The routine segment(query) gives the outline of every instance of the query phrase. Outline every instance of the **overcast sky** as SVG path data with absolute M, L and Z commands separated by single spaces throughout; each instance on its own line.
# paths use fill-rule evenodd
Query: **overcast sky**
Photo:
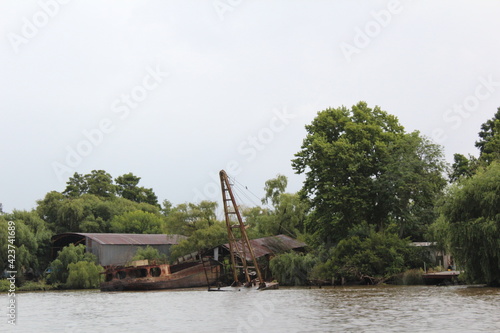
M 407 131 L 417 130 L 444 146 L 447 160 L 451 162 L 454 153 L 478 155 L 474 145 L 481 124 L 492 117 L 500 103 L 500 1 L 369 1 L 217 0 L 139 1 L 47 0 L 31 1 L 5 0 L 0 2 L 0 154 L 0 199 L 5 211 L 31 209 L 49 190 L 63 191 L 69 177 L 75 172 L 86 174 L 95 169 L 105 170 L 115 178 L 129 172 L 142 177 L 140 185 L 154 189 L 160 201 L 167 199 L 175 204 L 205 200 L 220 201 L 218 171 L 223 168 L 248 190 L 240 198 L 243 204 L 256 205 L 262 196 L 265 181 L 283 173 L 289 178 L 288 192 L 300 190 L 303 176 L 294 174 L 290 161 L 299 150 L 306 133 L 304 127 L 311 122 L 317 112 L 328 107 L 351 106 L 361 100 L 397 116 Z

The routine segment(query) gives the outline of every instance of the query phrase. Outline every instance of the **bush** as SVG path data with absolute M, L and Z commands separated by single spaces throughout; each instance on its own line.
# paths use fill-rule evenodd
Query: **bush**
M 93 254 L 89 253 L 85 253 L 85 246 L 82 244 L 75 246 L 71 244 L 65 247 L 59 252 L 57 257 L 50 265 L 48 269 L 49 273 L 47 277 L 47 281 L 52 284 L 56 284 L 59 283 L 65 286 L 68 280 L 70 272 L 69 270 L 71 264 L 75 264 L 81 262 L 87 262 L 96 265 L 96 258 Z M 89 269 L 92 270 L 92 269 L 89 265 Z
M 349 281 L 362 281 L 372 283 L 383 281 L 408 269 L 419 263 L 419 250 L 409 246 L 409 240 L 401 239 L 396 234 L 371 231 L 367 237 L 354 236 L 341 240 L 338 244 L 332 251 L 330 259 L 325 263 L 320 265 L 314 269 L 315 274 L 319 277 L 326 280 L 331 280 L 334 278 L 345 278 Z
M 76 263 L 72 263 L 68 265 L 68 269 L 69 273 L 65 287 L 71 289 L 83 289 L 98 288 L 103 277 L 100 273 L 104 270 L 101 266 L 97 265 L 93 262 L 84 261 L 80 261 Z
M 421 269 L 410 269 L 401 274 L 400 274 L 394 279 L 393 283 L 399 285 L 421 285 L 425 284 L 423 279 L 423 275 L 424 271 Z
M 19 288 L 17 289 L 20 291 L 45 291 L 54 289 L 54 286 L 48 284 L 44 281 L 43 280 L 38 282 L 32 281 L 28 281 Z
M 308 274 L 318 262 L 317 258 L 310 254 L 306 254 L 295 252 L 290 252 L 288 253 L 281 254 L 273 258 L 270 262 L 270 268 L 273 276 L 278 280 L 280 284 L 290 286 L 307 285 L 309 281 Z
M 130 260 L 134 261 L 139 260 L 146 260 L 160 262 L 166 262 L 167 258 L 168 257 L 164 254 L 160 253 L 156 248 L 152 247 L 148 244 L 146 248 L 139 247 L 136 252 L 135 256 Z

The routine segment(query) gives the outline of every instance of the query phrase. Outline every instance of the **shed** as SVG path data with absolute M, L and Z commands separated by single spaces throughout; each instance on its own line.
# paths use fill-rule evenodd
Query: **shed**
M 96 255 L 99 264 L 103 266 L 114 265 L 122 265 L 129 261 L 135 254 L 139 247 L 143 247 L 150 246 L 156 249 L 161 253 L 169 256 L 171 246 L 177 244 L 182 240 L 188 238 L 181 235 L 153 234 L 129 234 L 107 233 L 64 233 L 52 236 L 52 256 L 55 257 L 62 248 L 72 243 L 76 245 L 83 244 L 86 246 L 86 251 Z
M 253 249 L 256 258 L 259 258 L 270 255 L 274 255 L 286 252 L 293 250 L 300 251 L 305 249 L 306 244 L 290 237 L 282 234 L 279 235 L 266 237 L 250 240 L 250 244 Z M 246 260 L 250 261 L 251 259 L 250 253 L 249 249 L 245 245 Z M 222 247 L 229 251 L 229 243 L 222 245 Z M 240 241 L 240 246 L 242 244 Z

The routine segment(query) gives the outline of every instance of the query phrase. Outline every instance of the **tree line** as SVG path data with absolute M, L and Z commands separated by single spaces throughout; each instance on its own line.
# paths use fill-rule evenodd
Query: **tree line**
M 262 206 L 241 207 L 251 238 L 283 234 L 302 240 L 308 244 L 308 254 L 290 253 L 277 256 L 271 260 L 271 272 L 285 284 L 303 284 L 311 280 L 374 282 L 385 281 L 408 270 L 430 263 L 424 252 L 409 243 L 413 241 L 432 241 L 453 255 L 464 270 L 466 282 L 500 285 L 500 109 L 481 126 L 476 146 L 479 150 L 479 157 L 454 154 L 454 162 L 450 167 L 444 160 L 443 148 L 416 131 L 407 132 L 396 117 L 376 107 L 371 108 L 363 101 L 349 108 L 344 107 L 323 109 L 306 128 L 307 132 L 301 147 L 291 162 L 296 173 L 306 175 L 302 189 L 297 193 L 287 193 L 287 177 L 279 175 L 265 182 Z M 88 271 L 98 274 L 95 258 L 84 254 L 83 249 L 76 247 L 63 250 L 54 262 L 50 256 L 50 240 L 53 235 L 66 232 L 119 233 L 160 233 L 185 235 L 189 237 L 173 248 L 171 259 L 202 249 L 226 243 L 225 223 L 216 219 L 217 202 L 206 201 L 173 205 L 166 199 L 160 205 L 153 189 L 140 186 L 140 177 L 130 173 L 114 178 L 104 170 L 94 170 L 85 175 L 76 173 L 70 177 L 63 192 L 52 191 L 46 194 L 32 211 L 0 212 L 0 231 L 7 236 L 8 221 L 16 221 L 17 269 L 28 279 L 48 277 L 42 272 L 58 270 L 51 277 L 53 281 L 79 287 L 95 287 L 97 282 L 90 277 L 84 281 L 77 278 Z M 0 237 L 0 271 L 6 270 L 7 237 Z

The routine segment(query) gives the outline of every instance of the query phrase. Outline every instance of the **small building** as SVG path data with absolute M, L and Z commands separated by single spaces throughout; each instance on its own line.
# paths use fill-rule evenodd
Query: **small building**
M 188 238 L 181 235 L 151 234 L 129 234 L 107 233 L 65 233 L 52 236 L 52 256 L 54 259 L 62 248 L 71 244 L 78 245 L 83 243 L 86 247 L 86 251 L 96 255 L 99 264 L 103 266 L 116 265 L 123 265 L 130 261 L 140 247 L 145 247 L 149 245 L 168 257 L 170 253 L 171 246 L 178 244 L 182 240 Z
M 290 237 L 282 234 L 279 235 L 266 237 L 250 240 L 250 244 L 253 249 L 256 259 L 260 258 L 265 257 L 269 260 L 275 255 L 287 252 L 292 251 L 292 250 L 302 252 L 305 250 L 306 244 Z M 246 260 L 249 261 L 251 260 L 250 251 L 246 247 Z M 221 246 L 225 251 L 229 252 L 229 245 L 228 243 Z
M 282 234 L 274 236 L 271 236 L 250 240 L 250 244 L 259 263 L 260 268 L 265 280 L 271 278 L 271 273 L 269 267 L 270 260 L 276 255 L 292 251 L 305 252 L 305 248 L 307 244 Z M 200 260 L 199 256 L 209 256 L 218 262 L 222 262 L 224 258 L 229 258 L 230 255 L 229 242 L 210 249 L 201 252 L 195 252 L 184 256 L 177 259 L 175 263 L 179 263 Z M 250 250 L 245 246 L 246 261 L 251 261 Z M 239 244 L 243 244 L 241 240 Z
M 426 255 L 427 254 L 430 260 L 429 264 L 432 266 L 439 266 L 445 269 L 449 267 L 455 270 L 455 265 L 453 259 L 451 255 L 442 250 L 437 247 L 437 243 L 433 242 L 412 242 L 411 245 L 417 247 L 423 248 L 427 251 Z

